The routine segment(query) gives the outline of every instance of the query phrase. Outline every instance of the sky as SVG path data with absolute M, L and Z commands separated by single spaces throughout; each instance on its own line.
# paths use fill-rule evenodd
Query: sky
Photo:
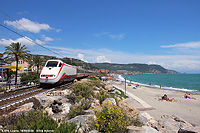
M 26 45 L 28 50 L 33 54 L 48 55 L 56 56 L 60 58 L 64 57 L 80 59 L 89 63 L 100 63 L 105 62 L 123 64 L 137 63 L 154 64 L 159 64 L 165 68 L 177 71 L 183 73 L 200 73 L 200 0 L 56 0 L 20 0 L 16 1 L 12 0 L 2 0 L 0 7 L 0 53 L 5 52 L 5 47 L 9 45 L 13 42 L 19 42 L 23 45 Z

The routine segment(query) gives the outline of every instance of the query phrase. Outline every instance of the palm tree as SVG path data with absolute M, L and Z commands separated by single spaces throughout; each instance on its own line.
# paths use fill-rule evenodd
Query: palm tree
M 23 59 L 24 60 L 27 56 L 30 51 L 26 50 L 27 48 L 24 44 L 22 47 L 21 43 L 17 42 L 18 43 L 11 43 L 11 45 L 6 47 L 6 49 L 4 53 L 5 54 L 7 54 L 7 57 L 5 58 L 10 58 L 14 57 L 16 61 L 16 66 L 15 81 L 15 85 L 17 85 L 17 81 L 18 67 L 18 63 L 19 59 Z
M 43 58 L 42 60 L 40 57 L 40 55 L 32 55 L 31 59 L 32 58 L 33 59 L 29 60 L 30 67 L 31 66 L 36 66 L 37 68 L 37 74 L 39 70 L 39 68 L 40 66 L 44 64 Z

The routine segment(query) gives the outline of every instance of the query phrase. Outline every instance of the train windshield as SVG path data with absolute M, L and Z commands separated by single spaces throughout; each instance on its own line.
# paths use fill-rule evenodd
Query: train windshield
M 58 61 L 49 61 L 46 65 L 46 67 L 57 67 Z

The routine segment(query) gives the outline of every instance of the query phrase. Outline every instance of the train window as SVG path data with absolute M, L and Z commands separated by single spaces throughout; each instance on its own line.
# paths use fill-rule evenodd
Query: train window
M 63 66 L 62 65 L 62 63 L 60 61 L 59 67 Z
M 57 67 L 58 62 L 56 61 L 49 61 L 46 65 L 46 67 Z

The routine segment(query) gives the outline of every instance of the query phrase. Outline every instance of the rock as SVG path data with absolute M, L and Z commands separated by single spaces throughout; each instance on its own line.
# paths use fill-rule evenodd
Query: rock
M 155 129 L 151 127 L 147 126 L 141 126 L 145 129 L 146 133 L 158 133 L 160 132 Z
M 1 124 L 0 126 L 0 130 L 3 130 L 3 126 Z
M 42 94 L 37 95 L 35 96 L 40 102 L 43 107 L 47 107 L 51 105 L 52 104 L 54 100 L 59 100 L 63 98 L 60 96 L 56 96 L 50 97 L 52 96 L 46 96 L 46 95 L 42 93 Z
M 76 79 L 74 79 L 74 83 L 75 83 L 79 80 Z
M 57 105 L 62 105 L 62 102 L 57 100 L 54 100 L 53 105 L 59 104 Z
M 111 85 L 107 85 L 106 84 L 105 89 L 109 91 L 107 92 L 111 92 L 113 88 L 113 86 Z
M 116 103 L 115 99 L 113 98 L 105 98 L 107 99 L 103 101 L 102 103 L 103 107 L 105 105 L 110 105 L 117 106 Z
M 91 103 L 91 107 L 89 108 L 93 109 L 99 106 L 100 106 L 100 101 L 97 99 L 96 99 Z
M 41 105 L 39 100 L 35 98 L 34 97 L 33 103 L 33 107 L 31 108 L 38 109 L 43 106 Z
M 66 103 L 62 104 L 62 113 L 60 114 L 68 114 L 70 109 L 71 105 L 70 103 Z
M 82 83 L 86 83 L 89 82 L 89 79 L 84 78 L 83 80 L 82 78 L 80 82 Z
M 88 132 L 90 133 L 100 133 L 96 130 L 92 130 L 90 131 Z
M 136 109 L 130 106 L 125 102 L 124 101 L 120 101 L 118 104 L 118 106 L 126 111 L 127 111 L 128 115 L 132 117 L 134 117 L 138 115 L 139 114 L 139 110 Z
M 48 107 L 44 109 L 46 110 L 44 111 L 48 111 L 46 112 L 51 116 L 54 114 L 52 110 L 52 108 Z
M 128 126 L 128 133 L 145 133 L 146 132 L 144 128 L 140 127 L 132 126 Z
M 94 111 L 90 109 L 86 110 L 84 110 L 85 114 L 85 115 L 89 115 L 90 114 L 94 115 Z
M 182 132 L 185 128 L 186 131 L 187 129 L 188 128 L 193 129 L 193 126 L 181 118 L 177 116 L 173 115 L 171 116 L 165 115 L 164 114 L 158 122 L 158 129 L 160 132 L 164 132 L 177 133 L 180 130 L 180 132 Z M 183 130 L 181 130 L 179 129 L 183 129 Z
M 61 109 L 56 105 L 52 105 L 52 111 L 53 113 L 57 113 L 62 111 L 62 109 Z
M 10 113 L 11 114 L 25 112 L 32 111 L 33 109 L 33 108 L 25 106 L 21 106 L 21 107 L 17 109 Z
M 187 127 L 179 129 L 178 133 L 200 133 L 200 124 L 199 126 L 191 127 L 192 126 L 188 127 Z
M 88 120 L 94 117 L 92 116 L 94 115 L 79 115 L 67 121 L 70 123 L 71 122 L 75 122 L 78 126 L 79 128 L 80 124 L 81 124 L 84 129 L 83 128 L 84 131 L 88 130 L 89 126 L 88 125 Z
M 149 126 L 157 128 L 158 124 L 159 123 L 155 120 L 156 119 L 152 117 L 146 112 L 141 113 L 139 115 L 139 119 L 145 126 Z

